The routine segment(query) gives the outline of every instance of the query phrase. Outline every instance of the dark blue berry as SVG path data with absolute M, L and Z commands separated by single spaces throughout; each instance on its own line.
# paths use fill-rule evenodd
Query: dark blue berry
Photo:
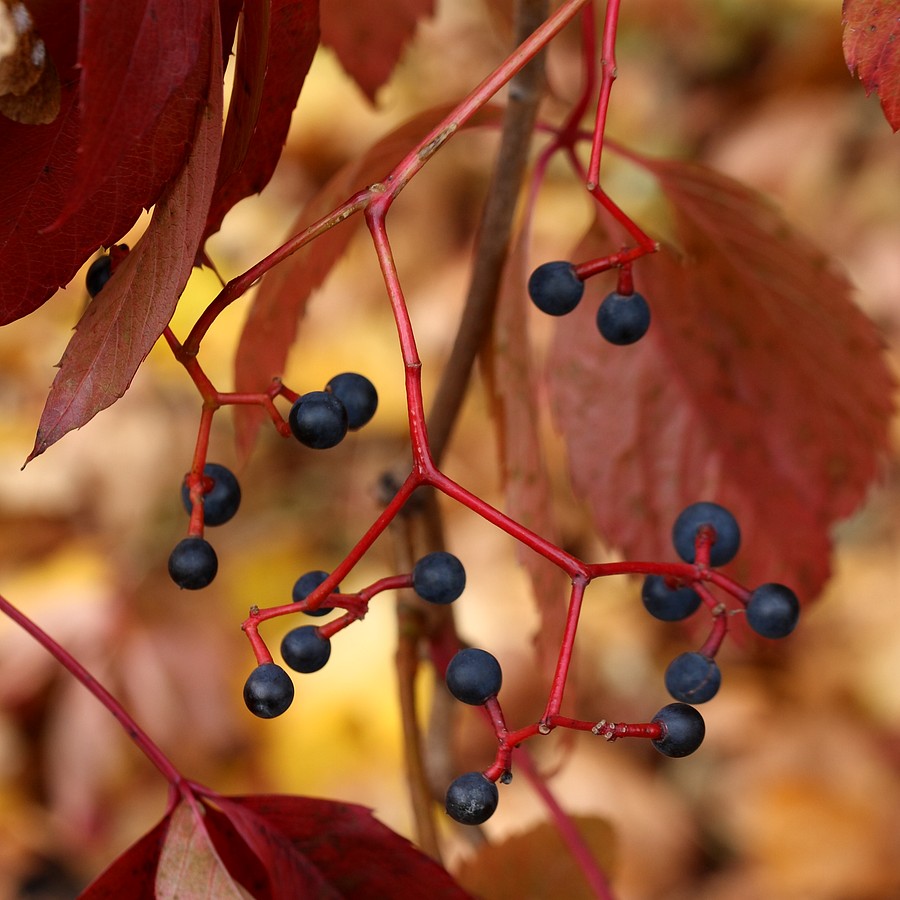
M 213 483 L 209 491 L 205 493 L 203 498 L 204 524 L 210 526 L 216 526 L 226 523 L 237 513 L 241 500 L 241 491 L 237 478 L 229 469 L 222 465 L 208 462 L 203 469 L 203 479 L 211 479 Z M 192 510 L 189 488 L 185 479 L 181 492 L 182 502 L 189 515 Z
M 662 724 L 663 732 L 659 739 L 652 740 L 653 746 L 660 752 L 669 757 L 684 757 L 696 751 L 703 741 L 705 734 L 705 723 L 701 714 L 693 707 L 677 701 L 664 707 L 653 717 L 652 722 Z
M 799 600 L 794 592 L 786 586 L 775 583 L 767 583 L 756 588 L 749 597 L 746 609 L 747 621 L 751 628 L 763 637 L 776 639 L 785 637 L 793 631 L 798 621 L 800 610 Z
M 498 804 L 499 796 L 497 787 L 480 772 L 470 772 L 460 776 L 451 783 L 446 793 L 445 806 L 447 813 L 458 822 L 468 825 L 483 824 L 494 812 Z
M 193 590 L 204 588 L 213 581 L 217 572 L 218 564 L 216 553 L 207 541 L 199 537 L 189 537 L 180 541 L 171 552 L 168 562 L 168 571 L 173 581 L 181 588 Z
M 89 267 L 86 276 L 86 287 L 89 294 L 92 298 L 97 296 L 112 275 L 111 260 L 108 254 L 104 254 L 93 261 Z
M 721 672 L 715 660 L 697 652 L 686 652 L 678 656 L 669 664 L 665 676 L 665 685 L 671 696 L 677 700 L 693 704 L 706 702 L 716 695 L 721 684 Z
M 314 391 L 303 395 L 294 402 L 289 413 L 288 422 L 293 434 L 302 444 L 313 449 L 326 449 L 336 446 L 345 436 L 348 430 L 347 411 L 339 399 L 331 393 L 324 391 Z
M 544 313 L 555 316 L 562 316 L 574 310 L 582 298 L 584 290 L 584 283 L 576 274 L 572 263 L 564 261 L 555 261 L 540 265 L 532 273 L 528 282 L 528 293 L 535 306 Z
M 375 387 L 369 379 L 360 374 L 350 372 L 340 374 L 331 379 L 326 386 L 325 390 L 331 393 L 339 399 L 346 409 L 349 431 L 357 430 L 369 422 L 375 414 L 378 403 L 378 395 Z
M 739 550 L 741 537 L 740 529 L 734 516 L 724 507 L 712 502 L 697 502 L 684 509 L 679 515 L 674 524 L 672 533 L 674 546 L 679 556 L 688 563 L 695 562 L 695 542 L 701 528 L 708 527 L 713 529 L 715 538 L 710 551 L 710 565 L 721 566 L 731 561 Z
M 321 636 L 317 627 L 313 625 L 306 625 L 291 630 L 284 637 L 281 644 L 281 654 L 286 664 L 297 672 L 306 673 L 315 672 L 323 668 L 330 658 L 331 650 L 331 640 Z
M 701 597 L 693 588 L 685 586 L 670 588 L 664 577 L 657 575 L 646 576 L 642 589 L 642 600 L 647 611 L 656 618 L 665 621 L 678 621 L 688 617 L 696 611 L 701 603 Z
M 413 571 L 413 589 L 423 600 L 438 604 L 447 604 L 456 600 L 463 592 L 466 582 L 466 574 L 463 566 L 457 557 L 447 552 L 439 551 L 428 554 L 417 562 Z
M 646 333 L 650 325 L 651 317 L 650 308 L 642 294 L 635 292 L 625 295 L 613 291 L 602 302 L 598 310 L 596 322 L 601 335 L 609 342 L 616 345 L 629 345 L 641 339 Z
M 471 705 L 481 705 L 489 698 L 498 695 L 502 682 L 502 671 L 499 663 L 495 657 L 487 651 L 476 648 L 466 648 L 457 652 L 448 665 L 445 677 L 447 687 L 456 699 Z
M 285 712 L 292 703 L 294 696 L 294 685 L 286 671 L 275 663 L 266 663 L 259 666 L 253 670 L 245 683 L 243 695 L 246 706 L 255 715 L 262 718 L 274 718 Z
M 314 570 L 301 575 L 294 584 L 292 591 L 292 602 L 300 602 L 304 600 L 318 587 L 325 581 L 330 573 L 320 570 Z M 307 615 L 321 617 L 333 611 L 333 607 L 320 607 L 315 610 L 303 610 Z M 340 593 L 340 588 L 336 587 L 332 589 L 332 593 Z

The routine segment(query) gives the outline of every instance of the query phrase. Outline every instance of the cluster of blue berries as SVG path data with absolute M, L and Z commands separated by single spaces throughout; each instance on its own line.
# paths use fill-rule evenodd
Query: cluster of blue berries
M 535 306 L 547 315 L 562 316 L 573 311 L 581 301 L 584 291 L 584 282 L 578 277 L 575 267 L 568 261 L 553 261 L 538 266 L 532 273 L 528 282 L 528 293 Z M 614 291 L 607 295 L 601 303 L 596 316 L 596 325 L 603 338 L 614 345 L 628 345 L 640 340 L 649 329 L 651 317 L 650 308 L 645 298 L 639 292 L 621 293 Z
M 411 575 L 411 585 L 420 598 L 428 602 L 442 605 L 452 603 L 463 593 L 466 582 L 466 571 L 459 559 L 450 553 L 439 551 L 424 556 L 416 564 Z M 273 718 L 279 716 L 289 708 L 294 698 L 294 684 L 287 671 L 277 663 L 269 662 L 258 665 L 246 680 L 243 693 L 245 703 L 250 712 L 261 718 Z M 310 674 L 323 668 L 331 657 L 331 642 L 316 625 L 303 625 L 289 631 L 283 638 L 280 650 L 285 665 L 298 673 Z M 293 602 L 301 603 L 329 577 L 327 572 L 317 570 L 303 574 L 296 582 L 292 591 Z M 309 615 L 318 616 L 329 614 L 334 607 L 319 607 L 314 610 L 302 610 Z M 340 588 L 335 588 L 330 596 L 340 594 Z
M 330 379 L 324 391 L 314 391 L 300 396 L 292 405 L 288 418 L 291 431 L 298 441 L 311 449 L 327 449 L 339 443 L 350 430 L 357 430 L 369 422 L 375 414 L 378 403 L 377 391 L 369 379 L 357 373 L 347 372 Z M 202 589 L 212 582 L 218 570 L 218 560 L 212 545 L 202 536 L 189 536 L 180 541 L 173 550 L 168 561 L 169 575 L 180 588 L 192 590 Z M 203 497 L 204 525 L 217 526 L 229 521 L 237 511 L 241 496 L 238 480 L 225 466 L 208 462 L 204 467 L 203 478 L 206 489 Z M 183 504 L 190 515 L 192 508 L 186 476 L 182 489 Z
M 734 558 L 740 546 L 740 529 L 733 515 L 722 506 L 709 502 L 700 502 L 687 507 L 676 519 L 672 535 L 676 551 L 686 563 L 695 563 L 696 542 L 703 528 L 715 536 L 709 552 L 710 566 L 723 566 Z M 749 627 L 763 638 L 776 639 L 787 637 L 796 627 L 800 610 L 798 598 L 790 588 L 778 583 L 766 583 L 751 591 L 745 602 L 745 615 Z M 691 704 L 706 703 L 716 695 L 721 685 L 721 671 L 713 656 L 699 651 L 681 653 L 669 665 L 665 674 L 665 685 L 671 696 L 677 700 Z M 666 621 L 680 621 L 690 616 L 701 606 L 702 598 L 692 586 L 669 581 L 660 575 L 650 575 L 645 579 L 642 590 L 642 600 L 647 611 L 656 618 Z

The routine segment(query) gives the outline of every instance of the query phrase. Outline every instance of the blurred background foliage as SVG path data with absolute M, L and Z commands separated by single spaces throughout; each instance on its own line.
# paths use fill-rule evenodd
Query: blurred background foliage
M 377 384 L 382 403 L 373 424 L 327 454 L 308 451 L 265 430 L 249 463 L 239 471 L 245 499 L 236 520 L 208 534 L 221 559 L 218 579 L 201 594 L 179 593 L 166 574 L 167 555 L 186 527 L 178 486 L 190 463 L 201 405 L 191 383 L 162 345 L 155 348 L 124 399 L 22 471 L 53 369 L 87 300 L 81 276 L 43 308 L 0 332 L 0 589 L 103 679 L 188 776 L 226 793 L 295 792 L 371 805 L 386 824 L 411 837 L 393 664 L 396 626 L 391 596 L 378 596 L 365 622 L 338 636 L 328 668 L 299 680 L 296 704 L 283 718 L 263 723 L 246 713 L 240 688 L 254 661 L 239 627 L 250 606 L 285 603 L 299 573 L 333 567 L 379 511 L 378 479 L 403 457 L 406 414 L 396 337 L 371 248 L 362 233 L 311 304 L 284 380 L 297 391 L 319 389 L 338 371 L 361 370 Z M 673 763 L 641 743 L 600 744 L 586 736 L 532 743 L 539 763 L 566 809 L 594 819 L 589 829 L 622 898 L 823 898 L 862 900 L 900 895 L 900 626 L 900 487 L 895 426 L 894 452 L 864 509 L 839 529 L 834 578 L 789 641 L 774 647 L 727 645 L 722 654 L 723 689 L 704 709 L 709 735 L 697 756 Z M 772 195 L 792 220 L 835 256 L 859 288 L 858 301 L 877 322 L 896 367 L 900 324 L 900 177 L 895 136 L 843 64 L 838 0 L 629 0 L 623 8 L 609 135 L 643 151 L 704 161 Z M 69 897 L 162 815 L 167 788 L 99 705 L 11 622 L 0 626 L 0 897 Z M 373 109 L 327 50 L 317 57 L 300 102 L 282 164 L 263 196 L 240 204 L 210 247 L 226 278 L 244 270 L 283 240 L 299 205 L 379 136 L 420 110 L 461 97 L 504 56 L 509 43 L 510 3 L 439 2 Z M 495 136 L 480 131 L 451 141 L 401 196 L 388 225 L 419 342 L 427 393 L 436 381 L 460 312 Z M 693 639 L 677 627 L 650 620 L 640 605 L 638 581 L 622 578 L 593 583 L 575 649 L 580 685 L 569 703 L 621 720 L 642 721 L 667 701 L 662 681 L 664 666 Z M 548 689 L 530 653 L 537 617 L 510 540 L 461 508 L 445 504 L 449 548 L 466 562 L 470 584 L 457 609 L 461 636 L 491 650 L 504 665 L 504 708 L 512 724 L 539 716 Z M 493 436 L 480 383 L 475 384 L 446 462 L 449 475 L 502 505 Z M 538 207 L 533 262 L 564 256 L 586 224 L 589 206 L 565 169 L 553 166 Z M 502 791 L 500 810 L 484 829 L 493 843 L 520 834 L 510 854 L 557 862 L 561 852 L 549 839 L 520 837 L 545 818 L 544 807 L 521 777 Z M 537 882 L 503 882 L 517 866 L 499 866 L 485 884 L 467 863 L 473 847 L 440 816 L 449 847 L 447 862 L 485 897 L 550 896 Z M 579 88 L 578 36 L 570 30 L 550 50 L 547 117 L 558 119 Z M 229 389 L 232 354 L 247 307 L 240 302 L 221 317 L 204 344 L 200 360 L 220 389 Z M 456 711 L 455 770 L 482 768 L 493 758 L 493 740 L 475 711 Z M 559 504 L 567 542 L 593 560 L 616 553 L 593 537 L 559 463 Z M 195 274 L 172 324 L 181 337 L 218 288 L 209 272 Z M 610 156 L 606 188 L 626 209 L 639 214 L 648 188 Z M 352 590 L 391 572 L 392 551 L 385 536 L 344 585 Z M 216 420 L 209 459 L 236 467 L 228 412 Z M 583 896 L 578 876 L 564 858 L 553 896 Z M 274 650 L 292 622 L 277 619 L 262 632 Z M 425 703 L 435 687 L 422 677 Z

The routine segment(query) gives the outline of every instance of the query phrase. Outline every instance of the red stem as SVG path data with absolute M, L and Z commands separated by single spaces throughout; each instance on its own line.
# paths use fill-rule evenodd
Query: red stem
M 94 695 L 110 712 L 141 751 L 168 781 L 173 788 L 180 790 L 185 779 L 172 762 L 144 731 L 111 693 L 72 655 L 34 622 L 0 595 L 0 610 L 33 638 Z

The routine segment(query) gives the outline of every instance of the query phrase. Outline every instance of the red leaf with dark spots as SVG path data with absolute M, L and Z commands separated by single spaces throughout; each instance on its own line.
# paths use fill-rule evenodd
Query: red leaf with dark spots
M 221 141 L 222 94 L 218 29 L 209 32 L 199 63 L 211 69 L 211 97 L 200 118 L 191 154 L 184 169 L 165 191 L 156 206 L 149 227 L 136 246 L 116 268 L 111 278 L 86 310 L 64 354 L 45 406 L 29 461 L 70 431 L 83 425 L 99 411 L 109 406 L 125 392 L 138 368 L 166 326 L 190 274 L 200 244 L 214 183 Z
M 239 31 L 234 86 L 226 123 L 215 195 L 211 206 L 205 237 L 217 232 L 225 215 L 238 201 L 262 190 L 271 178 L 286 140 L 293 112 L 318 44 L 318 3 L 307 0 L 273 0 L 270 7 L 268 0 L 247 0 Z
M 614 285 L 588 285 L 595 303 L 585 302 L 557 325 L 549 377 L 554 414 L 566 440 L 575 490 L 587 500 L 600 533 L 632 559 L 672 559 L 670 527 L 682 507 L 699 500 L 715 500 L 734 511 L 744 538 L 732 571 L 747 584 L 776 580 L 793 586 L 805 599 L 817 595 L 829 574 L 830 529 L 835 521 L 850 514 L 862 500 L 886 448 L 893 384 L 875 328 L 851 300 L 849 284 L 817 249 L 795 231 L 755 192 L 703 167 L 674 162 L 642 160 L 659 182 L 673 209 L 681 254 L 667 248 L 635 264 L 636 286 L 647 298 L 654 316 L 649 333 L 638 344 L 620 348 L 603 342 L 592 322 L 601 296 Z M 608 252 L 610 240 L 580 250 L 577 259 Z
M 394 69 L 406 45 L 413 36 L 419 20 L 434 13 L 434 0 L 385 0 L 379 3 L 360 3 L 348 4 L 339 0 L 321 0 L 322 42 L 335 51 L 343 67 L 370 100 L 374 101 L 376 90 L 387 81 Z
M 895 0 L 843 0 L 843 23 L 844 27 L 843 46 L 845 59 L 851 72 L 856 74 L 864 85 L 867 96 L 874 92 L 878 94 L 886 118 L 895 132 L 900 128 L 900 8 Z

